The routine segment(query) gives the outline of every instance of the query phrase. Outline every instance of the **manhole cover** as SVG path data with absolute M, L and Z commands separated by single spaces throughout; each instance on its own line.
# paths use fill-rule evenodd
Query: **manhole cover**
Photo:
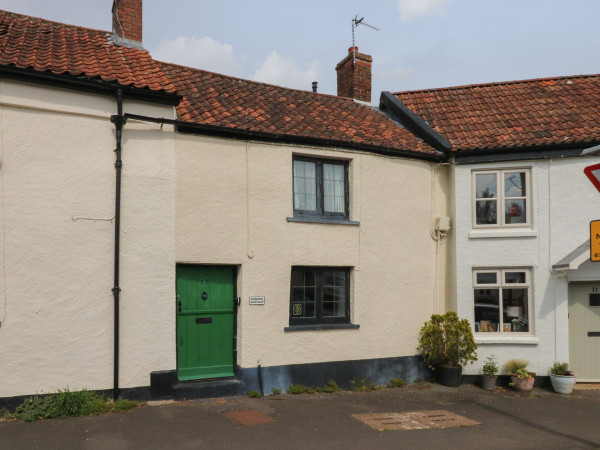
M 373 428 L 379 431 L 390 430 L 411 430 L 422 429 L 445 428 L 478 425 L 481 424 L 454 413 L 443 410 L 435 410 L 431 411 L 418 411 L 399 413 L 380 413 L 358 414 L 352 416 Z
M 224 412 L 224 415 L 237 422 L 245 426 L 262 424 L 275 422 L 274 420 L 268 416 L 257 411 L 253 410 L 239 410 L 235 411 L 230 411 Z

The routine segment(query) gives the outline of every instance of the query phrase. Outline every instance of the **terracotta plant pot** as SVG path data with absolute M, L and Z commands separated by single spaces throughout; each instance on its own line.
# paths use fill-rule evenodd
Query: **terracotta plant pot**
M 576 377 L 574 376 L 562 375 L 550 374 L 551 383 L 553 388 L 555 392 L 562 394 L 571 394 L 573 390 L 574 386 L 576 382 Z
M 532 390 L 534 385 L 535 377 L 535 373 L 529 372 L 529 377 L 520 379 L 516 374 L 511 374 L 511 381 L 513 389 L 519 392 L 527 392 Z
M 495 390 L 497 379 L 497 375 L 491 376 L 481 374 L 481 386 L 484 390 L 488 390 L 491 391 Z

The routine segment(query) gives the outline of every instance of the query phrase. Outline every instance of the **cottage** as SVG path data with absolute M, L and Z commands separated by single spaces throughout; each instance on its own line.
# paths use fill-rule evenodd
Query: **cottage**
M 421 139 L 396 122 L 406 113 L 392 104 L 380 109 L 368 103 L 371 95 L 344 59 L 337 67 L 344 85 L 340 97 L 289 89 L 155 61 L 142 46 L 141 0 L 114 0 L 112 32 L 88 29 L 2 11 L 0 15 L 0 149 L 2 261 L 0 327 L 3 362 L 0 372 L 0 399 L 63 389 L 111 390 L 115 396 L 171 395 L 178 397 L 237 394 L 249 389 L 287 388 L 291 383 L 323 384 L 332 377 L 344 385 L 354 376 L 366 376 L 380 383 L 396 375 L 410 379 L 424 376 L 426 369 L 415 354 L 418 330 L 432 312 L 443 310 L 446 222 L 447 211 L 446 170 L 431 138 Z M 351 50 L 348 54 L 361 59 L 361 70 L 370 70 L 369 56 Z

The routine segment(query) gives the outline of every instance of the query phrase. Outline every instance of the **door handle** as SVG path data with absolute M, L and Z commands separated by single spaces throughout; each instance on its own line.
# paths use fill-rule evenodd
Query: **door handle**
M 182 312 L 182 305 L 181 301 L 178 301 L 178 312 Z

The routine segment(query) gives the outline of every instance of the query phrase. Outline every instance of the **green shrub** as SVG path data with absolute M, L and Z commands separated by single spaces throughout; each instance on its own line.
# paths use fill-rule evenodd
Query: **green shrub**
M 314 394 L 318 391 L 317 390 L 316 388 L 310 386 L 306 386 L 298 384 L 293 384 L 288 387 L 288 388 L 286 392 L 289 394 L 301 394 L 305 393 Z
M 277 388 L 272 388 L 271 390 L 272 394 L 276 395 L 280 395 L 281 393 L 281 389 Z
M 413 380 L 413 384 L 419 384 L 424 382 L 423 378 L 417 377 Z
M 436 366 L 443 365 L 453 367 L 463 366 L 477 360 L 477 355 L 476 353 L 477 345 L 474 340 L 470 324 L 467 319 L 460 319 L 455 311 L 449 311 L 443 315 L 433 314 L 430 320 L 424 323 L 420 331 L 418 349 L 426 362 L 433 370 Z
M 3 408 L 1 409 L 0 410 L 0 420 L 9 420 L 15 417 L 14 416 L 7 408 Z
M 260 392 L 253 390 L 249 391 L 248 390 L 247 396 L 251 398 L 260 398 L 261 396 Z
M 496 375 L 499 369 L 497 362 L 494 356 L 495 355 L 490 355 L 490 356 L 486 358 L 485 362 L 482 368 L 482 372 L 483 374 L 488 376 L 492 376 Z
M 529 361 L 522 359 L 515 358 L 510 360 L 503 364 L 502 369 L 506 374 L 515 374 L 521 369 L 525 369 L 529 363 Z
M 338 386 L 336 382 L 333 380 L 329 380 L 327 384 L 322 388 L 321 387 L 320 392 L 329 393 L 337 393 L 341 392 L 341 390 Z
M 130 400 L 120 399 L 115 402 L 108 402 L 103 398 L 92 391 L 86 390 L 72 392 L 66 389 L 44 397 L 36 396 L 25 399 L 23 403 L 16 408 L 14 416 L 15 417 L 26 422 L 31 422 L 40 419 L 49 419 L 59 417 L 69 417 L 87 415 L 95 415 L 107 412 L 123 412 L 135 407 L 138 403 Z
M 353 377 L 350 381 L 350 386 L 351 390 L 356 392 L 365 391 L 372 391 L 377 389 L 377 385 L 367 378 L 363 377 Z
M 569 364 L 566 362 L 554 362 L 553 366 L 550 369 L 550 373 L 554 375 L 573 376 L 575 376 L 574 375 L 573 371 L 569 369 Z
M 397 388 L 405 386 L 406 383 L 404 379 L 400 378 L 391 378 L 387 385 L 388 388 Z

